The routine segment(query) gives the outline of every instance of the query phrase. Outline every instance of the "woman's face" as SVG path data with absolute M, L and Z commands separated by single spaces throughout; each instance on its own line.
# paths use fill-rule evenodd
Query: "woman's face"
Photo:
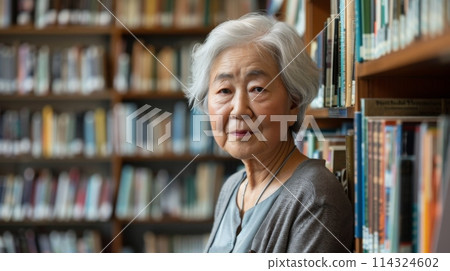
M 236 158 L 243 159 L 265 156 L 273 156 L 282 143 L 283 134 L 286 138 L 287 129 L 294 121 L 285 123 L 271 119 L 272 115 L 291 115 L 297 116 L 298 110 L 297 106 L 292 103 L 289 98 L 280 76 L 273 80 L 280 71 L 274 58 L 265 50 L 249 45 L 237 47 L 233 47 L 223 51 L 214 61 L 211 69 L 208 96 L 208 108 L 210 116 L 211 124 L 215 139 L 219 146 Z

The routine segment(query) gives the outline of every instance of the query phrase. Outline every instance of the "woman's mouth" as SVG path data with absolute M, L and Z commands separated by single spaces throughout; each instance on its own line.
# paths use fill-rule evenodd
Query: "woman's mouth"
M 233 131 L 228 133 L 228 134 L 237 138 L 241 138 L 245 137 L 248 134 L 249 135 L 253 134 L 251 130 L 237 130 Z

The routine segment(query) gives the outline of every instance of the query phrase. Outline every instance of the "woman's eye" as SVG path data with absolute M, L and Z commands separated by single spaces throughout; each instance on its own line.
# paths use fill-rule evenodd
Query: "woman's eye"
M 231 90 L 227 89 L 220 89 L 219 92 L 221 94 L 230 94 L 231 92 Z
M 264 91 L 264 88 L 262 87 L 254 87 L 252 90 L 256 92 L 260 93 Z

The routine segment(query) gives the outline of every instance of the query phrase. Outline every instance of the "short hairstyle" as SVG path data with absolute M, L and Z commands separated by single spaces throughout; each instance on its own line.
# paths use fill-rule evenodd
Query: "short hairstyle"
M 314 63 L 304 50 L 305 47 L 301 37 L 297 34 L 296 30 L 284 22 L 278 21 L 274 18 L 266 15 L 250 13 L 236 20 L 229 20 L 219 25 L 210 32 L 203 44 L 196 44 L 193 50 L 192 57 L 191 75 L 189 87 L 185 92 L 191 106 L 199 108 L 208 113 L 207 100 L 211 67 L 217 56 L 226 49 L 247 44 L 253 44 L 260 48 L 267 50 L 274 58 L 278 64 L 281 78 L 290 98 L 300 108 L 296 124 L 292 127 L 294 132 L 298 131 L 303 120 L 306 108 L 317 95 L 319 84 L 319 71 Z

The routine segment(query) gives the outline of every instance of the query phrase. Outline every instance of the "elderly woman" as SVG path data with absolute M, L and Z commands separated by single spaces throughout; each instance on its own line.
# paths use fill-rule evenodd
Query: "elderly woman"
M 216 206 L 214 222 L 206 252 L 347 252 L 351 248 L 353 225 L 351 205 L 341 186 L 333 174 L 325 168 L 323 160 L 310 159 L 296 149 L 294 133 L 298 131 L 308 105 L 318 92 L 318 71 L 305 53 L 302 40 L 292 28 L 284 23 L 263 15 L 251 14 L 238 19 L 222 23 L 211 32 L 204 43 L 193 50 L 192 83 L 187 94 L 191 104 L 199 107 L 209 114 L 215 140 L 222 149 L 243 162 L 245 168 L 229 177 L 222 188 Z

